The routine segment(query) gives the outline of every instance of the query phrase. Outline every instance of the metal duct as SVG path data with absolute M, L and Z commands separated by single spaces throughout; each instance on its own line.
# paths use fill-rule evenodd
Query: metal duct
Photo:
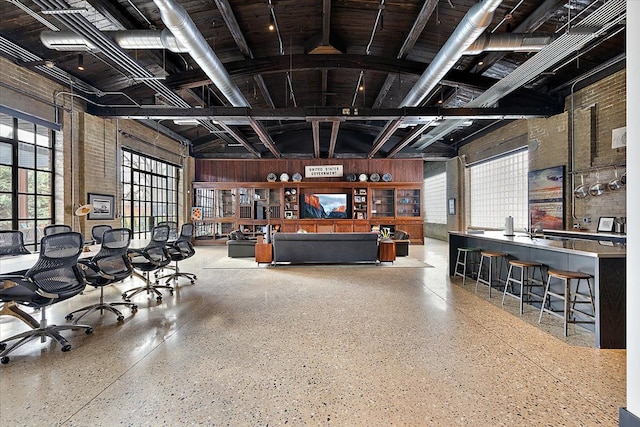
M 531 52 L 540 50 L 554 41 L 556 37 L 551 35 L 547 36 L 537 36 L 529 34 L 519 33 L 514 33 L 486 34 L 486 33 L 477 38 L 463 53 L 465 55 L 474 55 L 489 51 Z
M 439 83 L 449 70 L 454 66 L 457 61 L 488 26 L 491 22 L 495 10 L 503 0 L 485 0 L 472 6 L 439 52 L 401 103 L 400 107 L 411 107 L 418 106 L 435 86 Z M 368 158 L 372 158 L 382 147 L 394 132 L 388 133 L 389 128 L 394 126 L 394 122 L 388 122 L 378 135 L 374 141 L 372 149 L 368 154 Z
M 210 47 L 189 16 L 182 6 L 171 0 L 154 0 L 154 2 L 159 9 L 161 16 L 163 22 L 180 43 L 187 47 L 191 56 L 193 59 L 218 88 L 234 107 L 250 107 L 250 105 L 243 95 L 241 91 L 233 81 L 221 62 Z
M 421 76 L 415 86 L 411 89 L 402 102 L 400 107 L 409 107 L 418 106 L 429 93 L 455 64 L 468 48 L 490 24 L 495 10 L 503 0 L 485 0 L 473 5 L 426 70 Z
M 169 30 L 140 30 L 108 31 L 102 32 L 117 43 L 122 49 L 168 49 L 173 52 L 180 53 L 188 52 L 188 49 L 176 39 Z M 43 31 L 40 35 L 40 39 L 44 46 L 52 50 L 65 51 L 94 51 L 98 49 L 96 45 L 92 44 L 89 40 L 81 35 L 68 31 L 61 32 L 55 31 Z
M 576 52 L 591 40 L 619 25 L 626 19 L 626 0 L 609 0 L 571 29 L 579 30 L 581 28 L 598 28 L 598 31 L 570 31 L 562 34 L 552 43 L 543 49 L 475 99 L 466 104 L 466 108 L 478 108 L 491 107 L 502 98 L 526 84 L 533 78 Z M 416 149 L 421 150 L 441 139 L 449 133 L 461 126 L 462 120 L 447 120 L 412 145 Z

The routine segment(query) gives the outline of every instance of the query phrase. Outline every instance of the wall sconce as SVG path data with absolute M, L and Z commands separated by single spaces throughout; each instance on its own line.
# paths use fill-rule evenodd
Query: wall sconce
M 273 19 L 273 16 L 270 15 L 268 29 L 270 31 L 274 31 L 275 29 L 275 23 Z
M 77 69 L 80 71 L 84 71 L 85 67 L 84 66 L 83 60 L 83 56 L 82 54 L 78 54 L 77 59 Z

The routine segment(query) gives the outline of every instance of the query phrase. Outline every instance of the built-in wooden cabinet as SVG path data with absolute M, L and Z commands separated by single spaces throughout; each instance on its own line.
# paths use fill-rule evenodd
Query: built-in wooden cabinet
M 371 188 L 371 219 L 380 218 L 395 218 L 395 188 Z
M 413 243 L 423 243 L 423 228 L 421 204 L 421 188 L 419 183 L 329 182 L 301 182 L 232 183 L 193 182 L 194 205 L 201 208 L 202 218 L 195 220 L 196 238 L 203 241 L 212 241 L 225 239 L 231 231 L 239 229 L 252 238 L 262 235 L 268 225 L 285 232 L 304 230 L 308 232 L 366 232 L 382 226 L 396 230 L 401 229 L 409 233 Z M 339 218 L 305 218 L 302 211 L 305 207 L 303 199 L 305 194 L 309 195 L 326 194 L 347 194 L 346 206 L 341 206 L 340 211 L 347 214 Z

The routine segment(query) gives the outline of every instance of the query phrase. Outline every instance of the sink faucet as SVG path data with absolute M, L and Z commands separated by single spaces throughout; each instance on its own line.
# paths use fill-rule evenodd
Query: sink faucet
M 532 238 L 532 240 L 536 238 L 538 234 L 539 234 L 543 231 L 540 229 L 535 227 L 531 229 L 525 228 L 524 227 L 524 231 L 531 240 Z

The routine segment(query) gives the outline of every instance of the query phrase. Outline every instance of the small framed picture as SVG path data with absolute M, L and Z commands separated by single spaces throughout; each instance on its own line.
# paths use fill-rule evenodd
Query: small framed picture
M 89 220 L 114 220 L 114 196 L 102 194 L 88 193 L 88 202 L 92 207 L 92 211 L 88 215 Z
M 293 212 L 291 211 L 285 211 L 285 219 L 293 219 Z
M 367 194 L 367 190 L 365 189 L 360 189 L 359 192 L 361 195 L 365 195 Z
M 598 223 L 597 231 L 600 232 L 612 232 L 614 228 L 614 224 L 615 218 L 613 217 L 600 217 Z
M 354 196 L 354 202 L 356 203 L 360 203 L 361 201 L 361 197 L 359 196 Z

